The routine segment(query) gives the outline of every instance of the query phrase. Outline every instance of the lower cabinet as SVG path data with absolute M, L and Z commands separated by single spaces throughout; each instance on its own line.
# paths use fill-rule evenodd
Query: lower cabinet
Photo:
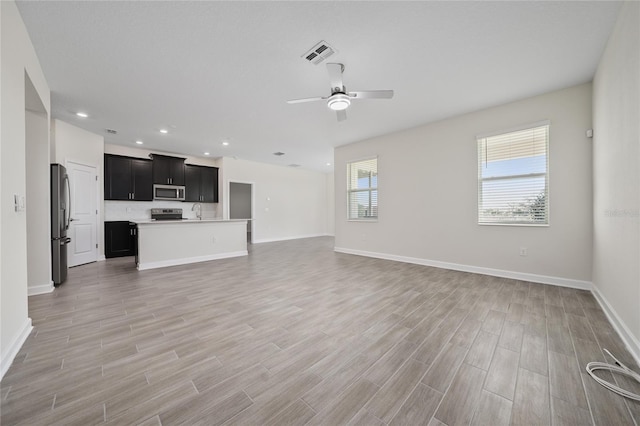
M 105 257 L 108 258 L 131 256 L 137 255 L 137 226 L 127 221 L 110 221 L 105 223 Z

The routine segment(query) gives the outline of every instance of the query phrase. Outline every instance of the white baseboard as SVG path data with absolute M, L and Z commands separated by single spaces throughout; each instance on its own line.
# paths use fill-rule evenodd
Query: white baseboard
M 8 370 L 19 351 L 33 329 L 31 318 L 27 318 L 24 323 L 22 328 L 12 341 L 6 351 L 3 351 L 0 360 L 0 380 Z
M 327 234 L 310 234 L 306 235 L 302 235 L 285 237 L 266 239 L 261 239 L 255 240 L 251 243 L 256 244 L 274 242 L 292 240 L 298 239 L 311 238 L 319 237 L 328 236 Z
M 592 286 L 591 282 L 579 280 L 512 271 L 467 265 L 417 258 L 381 253 L 334 247 L 334 251 L 342 253 L 402 262 L 453 270 L 500 277 L 532 282 L 555 285 L 585 290 L 591 290 Z
M 141 271 L 144 270 L 173 266 L 216 260 L 235 257 L 245 256 L 249 255 L 247 250 L 241 251 L 210 255 L 187 258 L 167 260 L 163 261 L 140 263 L 138 264 L 137 269 Z
M 28 286 L 28 296 L 32 296 L 36 295 L 49 293 L 53 291 L 54 289 L 54 285 L 53 281 L 49 281 L 51 282 L 42 285 Z
M 105 261 L 106 259 L 105 255 L 100 255 L 99 257 L 98 255 L 97 261 Z
M 634 358 L 637 364 L 640 365 L 640 342 L 633 334 L 608 301 L 600 291 L 595 284 L 593 285 L 592 292 L 612 325 L 625 344 L 627 348 Z

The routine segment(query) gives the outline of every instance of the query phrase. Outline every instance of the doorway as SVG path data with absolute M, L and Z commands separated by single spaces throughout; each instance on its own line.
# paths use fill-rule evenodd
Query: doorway
M 24 208 L 26 212 L 27 283 L 28 296 L 51 292 L 54 288 L 52 279 L 51 268 L 50 189 L 50 178 L 49 119 L 47 111 L 26 70 L 24 75 L 25 87 L 25 172 L 26 190 Z
M 66 164 L 70 187 L 70 216 L 69 235 L 71 242 L 68 246 L 68 263 L 70 267 L 97 261 L 97 225 L 98 221 L 97 198 L 97 171 L 96 167 L 82 164 L 67 160 Z
M 253 219 L 253 183 L 237 182 L 229 182 L 229 219 Z M 253 220 L 248 220 L 247 225 L 247 242 L 252 244 L 253 238 Z

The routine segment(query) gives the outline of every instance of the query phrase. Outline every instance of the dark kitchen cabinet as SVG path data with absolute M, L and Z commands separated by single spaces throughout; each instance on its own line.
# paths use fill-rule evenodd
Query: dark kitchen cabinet
M 134 224 L 127 221 L 109 221 L 105 223 L 105 257 L 109 258 L 131 256 L 137 255 L 137 226 Z
M 192 202 L 201 202 L 218 203 L 218 168 L 214 167 L 191 165 L 187 164 L 184 169 L 185 171 L 185 201 Z
M 184 158 L 173 157 L 155 154 L 151 155 L 153 162 L 153 184 L 178 185 L 185 185 Z
M 153 201 L 153 191 L 152 176 L 153 164 L 151 160 L 107 154 L 105 156 L 105 163 L 104 196 L 105 200 L 120 200 Z

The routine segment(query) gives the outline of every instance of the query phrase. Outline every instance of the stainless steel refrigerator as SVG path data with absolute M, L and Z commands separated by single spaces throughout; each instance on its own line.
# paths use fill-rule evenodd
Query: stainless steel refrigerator
M 67 246 L 71 239 L 67 237 L 70 221 L 70 187 L 69 180 L 65 167 L 59 164 L 51 164 L 51 231 L 52 239 L 51 243 L 52 251 L 52 280 L 56 286 L 61 284 L 66 280 L 67 274 Z

